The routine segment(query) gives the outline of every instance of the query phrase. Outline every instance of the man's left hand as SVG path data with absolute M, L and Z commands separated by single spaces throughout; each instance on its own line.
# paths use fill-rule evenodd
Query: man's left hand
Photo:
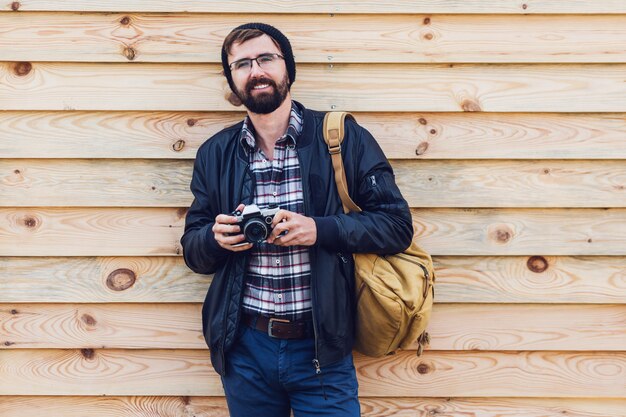
M 280 246 L 291 246 L 296 245 L 311 246 L 315 244 L 317 237 L 317 231 L 315 222 L 312 218 L 304 216 L 300 214 L 286 210 L 279 210 L 274 217 L 272 223 L 273 230 L 267 241 L 268 243 Z M 285 235 L 278 237 L 282 232 L 287 232 Z

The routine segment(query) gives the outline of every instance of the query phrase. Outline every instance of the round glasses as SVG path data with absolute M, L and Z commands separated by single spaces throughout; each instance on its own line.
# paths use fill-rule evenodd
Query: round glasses
M 282 55 L 275 53 L 265 53 L 267 54 L 262 54 L 254 58 L 245 58 L 232 62 L 229 66 L 231 71 L 243 72 L 247 72 L 251 71 L 252 67 L 252 61 L 256 61 L 258 65 L 261 69 L 270 69 L 274 67 L 278 63 L 280 59 L 285 59 Z

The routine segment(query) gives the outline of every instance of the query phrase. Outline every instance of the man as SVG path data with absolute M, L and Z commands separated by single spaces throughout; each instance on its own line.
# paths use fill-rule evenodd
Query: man
M 295 79 L 296 69 L 290 42 L 278 29 L 260 22 L 237 27 L 225 39 L 222 52 L 224 74 L 234 95 L 246 108 L 247 116 L 243 122 L 219 132 L 201 146 L 196 157 L 191 188 L 195 198 L 187 214 L 184 234 L 181 239 L 185 262 L 196 273 L 215 274 L 203 306 L 203 330 L 215 370 L 221 375 L 231 416 L 288 416 L 292 408 L 296 417 L 305 415 L 360 416 L 356 377 L 352 356 L 355 298 L 353 252 L 397 253 L 409 246 L 413 232 L 409 208 L 396 186 L 392 170 L 380 148 L 369 133 L 352 121 L 347 121 L 342 153 L 350 195 L 364 212 L 344 214 L 335 183 L 331 160 L 322 133 L 323 113 L 312 111 L 290 98 L 290 89 Z M 232 212 L 256 203 L 262 210 L 276 204 L 280 209 L 273 218 L 271 235 L 262 243 L 247 243 Z

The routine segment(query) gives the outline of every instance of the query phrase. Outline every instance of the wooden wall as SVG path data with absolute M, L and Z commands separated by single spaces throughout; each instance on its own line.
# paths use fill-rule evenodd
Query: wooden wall
M 431 346 L 420 359 L 410 350 L 384 359 L 356 358 L 365 416 L 626 416 L 626 84 L 626 4 L 625 0 L 585 1 L 527 0 L 418 1 L 245 1 L 153 0 L 101 1 L 5 0 L 0 11 L 0 348 L 0 413 L 3 417 L 108 416 L 227 416 L 219 379 L 212 370 L 200 330 L 200 307 L 211 277 L 192 274 L 183 263 L 179 241 L 191 195 L 188 189 L 195 150 L 207 137 L 243 116 L 223 99 L 228 87 L 220 74 L 219 49 L 223 38 L 236 24 L 259 20 L 278 26 L 291 38 L 299 65 L 294 97 L 313 109 L 349 109 L 378 138 L 395 169 L 398 182 L 411 205 L 418 239 L 435 257 L 438 274 Z

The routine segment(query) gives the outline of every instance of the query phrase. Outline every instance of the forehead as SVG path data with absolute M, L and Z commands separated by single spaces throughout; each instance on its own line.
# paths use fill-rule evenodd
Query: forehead
M 264 34 L 264 35 L 248 40 L 242 43 L 234 43 L 231 47 L 229 57 L 229 61 L 232 62 L 244 58 L 253 58 L 264 53 L 279 53 L 281 52 L 279 48 L 269 36 Z

